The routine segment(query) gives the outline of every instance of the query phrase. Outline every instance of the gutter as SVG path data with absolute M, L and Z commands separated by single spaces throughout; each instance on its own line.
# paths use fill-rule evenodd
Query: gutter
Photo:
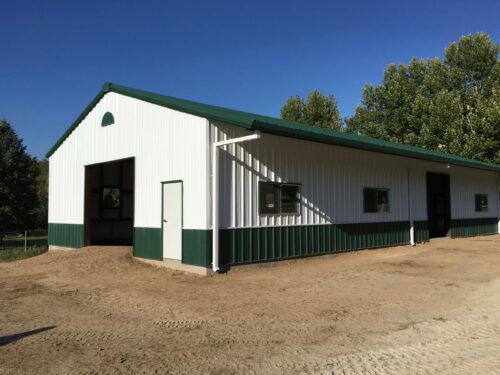
M 212 145 L 212 268 L 214 272 L 220 271 L 219 264 L 219 202 L 218 180 L 219 176 L 218 169 L 218 154 L 219 148 L 231 144 L 240 143 L 253 140 L 257 140 L 261 138 L 260 131 L 257 130 L 251 135 L 230 139 L 224 141 L 214 142 Z
M 412 209 L 412 204 L 413 202 L 411 198 L 411 170 L 412 169 L 408 168 L 407 173 L 408 178 L 407 179 L 408 211 L 408 216 L 410 228 L 410 244 L 411 246 L 415 246 L 415 238 L 414 221 Z

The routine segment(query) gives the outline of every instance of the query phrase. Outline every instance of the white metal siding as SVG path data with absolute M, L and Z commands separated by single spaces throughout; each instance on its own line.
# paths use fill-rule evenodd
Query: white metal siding
M 476 170 L 456 167 L 452 172 L 450 178 L 450 183 L 452 187 L 451 192 L 451 204 L 452 210 L 451 214 L 453 219 L 475 218 L 488 218 L 497 217 L 497 194 L 496 181 L 497 177 L 495 173 L 486 173 Z M 488 212 L 475 212 L 475 194 L 488 194 Z
M 492 194 L 496 187 L 496 173 L 452 166 L 448 169 L 445 164 L 422 161 L 413 159 L 266 134 L 262 134 L 262 139 L 224 147 L 220 153 L 220 213 L 221 227 L 247 227 L 314 224 L 379 222 L 388 221 L 409 221 L 408 190 L 411 197 L 411 214 L 414 220 L 427 220 L 426 172 L 450 173 L 452 218 L 495 217 L 494 206 L 495 198 Z M 295 182 L 301 184 L 301 215 L 258 215 L 258 181 Z M 378 214 L 365 214 L 363 207 L 363 191 L 364 187 L 390 188 L 390 213 Z M 211 140 L 223 140 L 250 134 L 245 130 L 224 124 L 211 124 Z M 474 193 L 488 193 L 492 212 L 484 213 L 474 213 Z
M 426 185 L 426 171 L 450 173 L 452 218 L 496 217 L 496 173 L 452 166 L 448 170 L 444 164 L 429 162 L 266 134 L 259 140 L 223 147 L 220 153 L 220 209 L 221 227 L 240 227 L 285 225 L 403 221 L 409 220 L 408 203 L 408 189 L 411 196 L 411 211 L 414 220 L 427 220 Z M 184 228 L 210 229 L 209 170 L 209 146 L 211 142 L 250 134 L 243 129 L 223 124 L 209 126 L 207 120 L 114 93 L 108 93 L 103 98 L 50 158 L 49 222 L 82 224 L 84 199 L 84 166 L 135 156 L 135 208 L 134 227 L 161 227 L 161 181 L 184 180 Z M 258 212 L 258 183 L 258 181 L 296 182 L 301 184 L 301 214 L 260 216 Z M 390 188 L 390 214 L 364 214 L 363 209 L 363 187 Z M 478 193 L 488 193 L 489 209 L 488 213 L 475 213 L 473 196 Z M 113 113 L 116 124 L 101 128 L 101 119 L 106 110 Z
M 208 221 L 207 203 L 208 175 L 206 157 L 208 153 L 208 123 L 206 119 L 183 113 L 114 93 L 108 93 L 102 99 L 50 158 L 49 223 L 65 223 L 82 224 L 84 217 L 84 166 L 125 158 L 135 157 L 135 194 L 134 227 L 161 227 L 161 181 L 176 180 L 184 180 L 184 228 L 207 229 Z M 113 112 L 115 124 L 101 128 L 101 117 L 108 111 Z

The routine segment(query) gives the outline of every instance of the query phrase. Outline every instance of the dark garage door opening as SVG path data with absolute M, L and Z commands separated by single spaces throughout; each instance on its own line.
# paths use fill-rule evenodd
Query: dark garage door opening
M 451 212 L 450 191 L 450 178 L 448 174 L 435 173 L 427 172 L 427 201 L 429 232 L 430 238 L 444 237 L 450 235 Z
M 133 245 L 134 199 L 134 159 L 124 159 L 118 161 L 86 166 L 85 171 L 85 245 Z

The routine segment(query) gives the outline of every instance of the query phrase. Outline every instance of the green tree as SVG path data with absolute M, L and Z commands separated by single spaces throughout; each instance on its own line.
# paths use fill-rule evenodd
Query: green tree
M 390 64 L 384 73 L 382 84 L 376 86 L 368 85 L 364 87 L 362 104 L 357 107 L 354 115 L 346 121 L 346 130 L 391 141 L 442 151 L 491 162 L 500 162 L 500 109 L 499 105 L 500 81 L 500 62 L 498 58 L 500 45 L 494 43 L 486 33 L 478 33 L 474 35 L 463 36 L 457 43 L 451 43 L 445 51 L 445 59 L 434 58 L 426 61 L 414 58 L 407 64 Z
M 49 165 L 48 160 L 44 159 L 38 161 L 39 173 L 37 180 L 37 190 L 39 202 L 36 212 L 36 220 L 35 227 L 41 229 L 47 228 L 48 224 L 48 179 Z
M 23 229 L 28 229 L 33 228 L 36 218 L 36 211 L 38 204 L 37 184 L 36 179 L 38 175 L 38 163 L 26 151 L 21 139 L 17 135 L 9 123 L 5 120 L 0 120 L 0 230 Z
M 281 109 L 281 118 L 284 119 L 297 122 L 303 122 L 305 102 L 297 95 L 294 96 L 289 98 L 285 104 Z
M 305 101 L 297 95 L 289 98 L 285 104 L 281 109 L 281 118 L 292 121 L 299 122 L 320 127 L 338 130 L 342 130 L 342 122 L 336 101 L 332 95 L 324 96 L 319 90 L 313 90 L 308 96 L 307 101 Z

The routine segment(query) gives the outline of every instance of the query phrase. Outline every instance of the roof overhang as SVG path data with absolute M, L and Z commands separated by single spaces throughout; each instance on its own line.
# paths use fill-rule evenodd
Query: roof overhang
M 113 92 L 147 102 L 208 119 L 212 121 L 225 123 L 250 130 L 259 130 L 264 133 L 329 144 L 358 149 L 418 159 L 491 171 L 500 173 L 500 165 L 479 161 L 441 152 L 381 140 L 361 135 L 336 131 L 265 116 L 214 106 L 153 93 L 106 82 L 98 94 L 48 152 L 45 157 L 50 157 L 59 147 L 102 98 L 107 92 Z

